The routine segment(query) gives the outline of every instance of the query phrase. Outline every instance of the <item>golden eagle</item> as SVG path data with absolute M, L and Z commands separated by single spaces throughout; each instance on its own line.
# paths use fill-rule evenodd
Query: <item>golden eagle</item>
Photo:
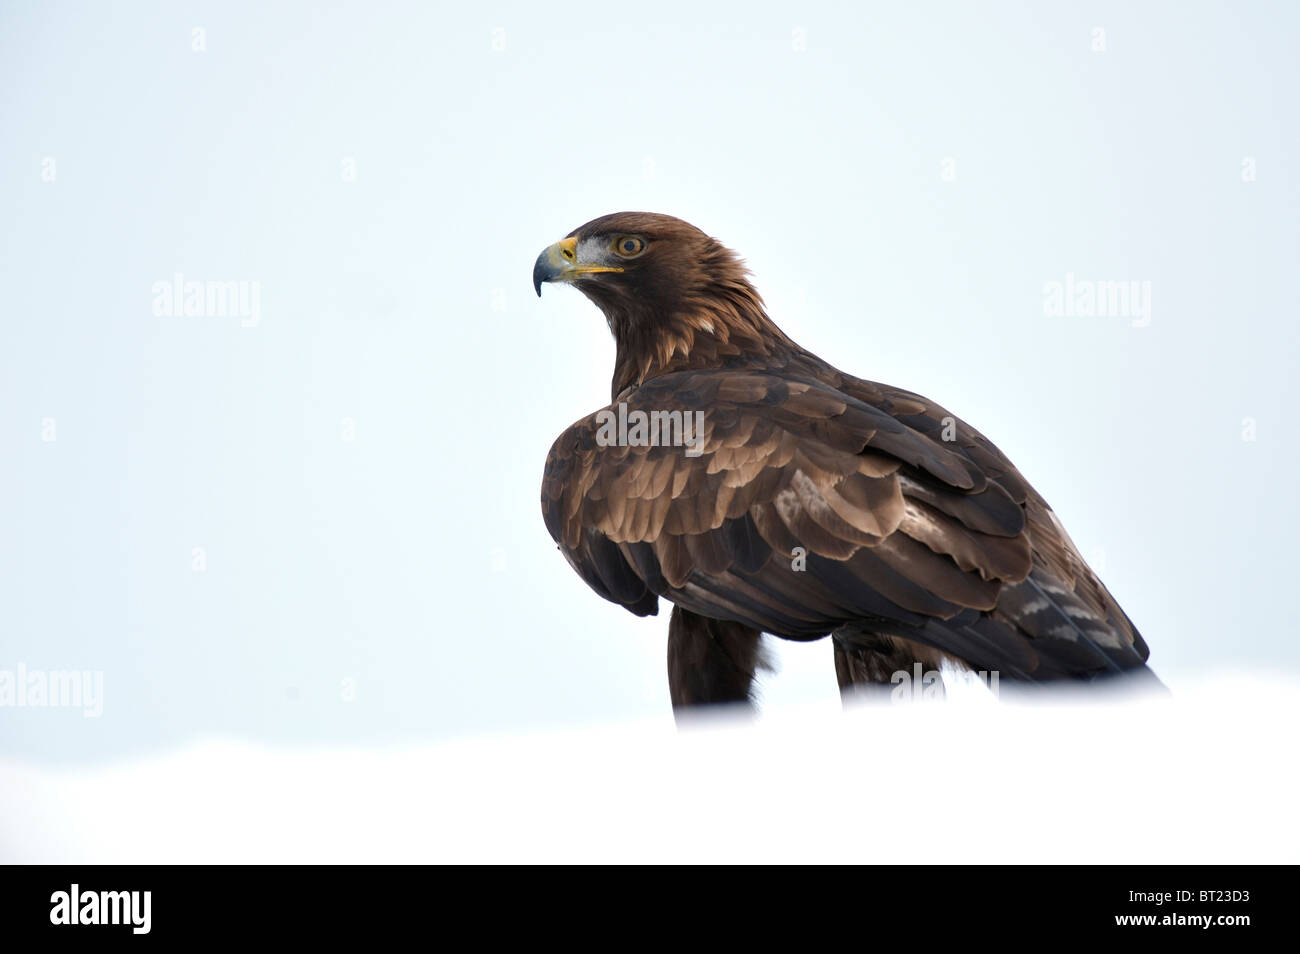
M 534 286 L 557 281 L 576 286 L 603 311 L 617 346 L 610 406 L 572 425 L 555 441 L 546 460 L 541 497 L 545 525 L 572 567 L 599 595 L 641 616 L 656 614 L 660 596 L 674 603 L 667 644 L 670 692 L 673 706 L 749 701 L 764 632 L 797 641 L 831 636 L 841 689 L 888 685 L 896 672 L 931 672 L 945 662 L 1032 684 L 1134 673 L 1157 682 L 1145 665 L 1149 651 L 1138 631 L 1081 556 L 1051 509 L 991 441 L 935 403 L 909 391 L 849 376 L 796 344 L 772 321 L 738 256 L 702 231 L 668 215 L 626 212 L 596 218 L 540 253 L 533 271 Z

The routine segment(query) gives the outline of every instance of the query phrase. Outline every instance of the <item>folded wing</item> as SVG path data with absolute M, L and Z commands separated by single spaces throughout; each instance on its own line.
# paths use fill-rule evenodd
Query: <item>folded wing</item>
M 555 443 L 548 457 L 541 494 L 545 524 L 573 567 L 596 592 L 640 615 L 654 614 L 660 596 L 704 616 L 732 620 L 781 636 L 808 640 L 836 630 L 902 635 L 928 644 L 973 666 L 1032 681 L 1092 674 L 1141 666 L 1148 652 L 1139 635 L 1080 556 L 1051 511 L 1000 452 L 981 435 L 919 396 L 812 366 L 781 369 L 685 371 L 658 376 L 624 397 L 627 428 L 619 444 L 617 405 L 574 424 Z M 636 431 L 637 418 L 653 425 Z

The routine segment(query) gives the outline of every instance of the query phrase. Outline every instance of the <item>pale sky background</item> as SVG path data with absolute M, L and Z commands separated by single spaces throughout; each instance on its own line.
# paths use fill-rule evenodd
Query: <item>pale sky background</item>
M 164 752 L 214 735 L 254 743 L 369 746 L 670 717 L 664 663 L 667 613 L 642 621 L 593 595 L 554 550 L 537 504 L 543 458 L 561 429 L 606 402 L 614 349 L 598 311 L 570 288 L 533 297 L 529 273 L 539 250 L 595 215 L 628 208 L 667 212 L 692 221 L 745 256 L 775 320 L 795 339 L 850 373 L 912 389 L 939 401 L 996 441 L 1051 504 L 1152 647 L 1152 665 L 1172 688 L 1224 670 L 1300 670 L 1295 613 L 1297 334 L 1300 152 L 1295 3 L 667 4 L 589 8 L 526 4 L 3 2 L 0 27 L 0 668 L 102 671 L 103 716 L 68 709 L 0 708 L 0 756 L 69 764 Z M 1150 282 L 1151 320 L 1046 316 L 1044 285 L 1066 279 Z M 179 272 L 188 280 L 259 282 L 260 318 L 155 316 L 152 287 Z M 782 672 L 763 686 L 768 706 L 838 705 L 829 642 L 781 647 Z

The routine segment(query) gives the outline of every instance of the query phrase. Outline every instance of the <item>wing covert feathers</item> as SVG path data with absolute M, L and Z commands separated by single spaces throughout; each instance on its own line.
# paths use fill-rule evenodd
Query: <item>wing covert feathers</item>
M 920 396 L 859 380 L 807 361 L 806 366 L 777 370 L 717 369 L 667 373 L 621 395 L 629 422 L 640 413 L 659 424 L 611 445 L 608 420 L 620 416 L 618 403 L 573 425 L 560 436 L 548 455 L 541 491 L 546 526 L 577 573 L 600 595 L 640 615 L 654 613 L 660 596 L 692 612 L 791 638 L 813 638 L 838 630 L 894 635 L 921 642 L 978 668 L 998 668 L 1012 678 L 1049 679 L 1133 668 L 1147 659 L 1145 643 L 1075 548 L 1052 512 L 999 451 L 980 434 Z M 675 412 L 679 421 L 699 421 L 699 431 L 672 430 Z M 673 432 L 693 439 L 672 445 Z

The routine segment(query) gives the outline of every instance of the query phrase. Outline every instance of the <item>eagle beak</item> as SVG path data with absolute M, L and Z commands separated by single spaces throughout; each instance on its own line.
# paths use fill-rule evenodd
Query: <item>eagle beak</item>
M 570 281 L 587 274 L 607 272 L 623 272 L 621 267 L 578 262 L 578 241 L 576 237 L 569 237 L 546 248 L 536 260 L 533 271 L 533 284 L 538 296 L 541 297 L 541 285 L 546 282 L 561 282 Z
M 577 250 L 577 239 L 571 236 L 544 249 L 536 260 L 533 271 L 533 285 L 540 298 L 542 283 L 564 280 L 568 273 L 576 268 Z

